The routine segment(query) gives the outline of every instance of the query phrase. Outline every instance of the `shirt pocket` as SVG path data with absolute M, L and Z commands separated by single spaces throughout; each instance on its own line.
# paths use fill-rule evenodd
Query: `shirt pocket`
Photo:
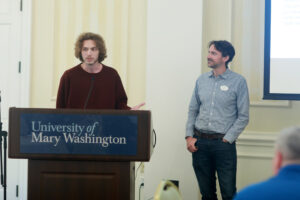
M 228 106 L 235 105 L 236 103 L 236 96 L 235 92 L 234 92 L 230 90 L 224 91 L 220 90 L 218 93 L 218 99 L 221 107 L 222 106 Z

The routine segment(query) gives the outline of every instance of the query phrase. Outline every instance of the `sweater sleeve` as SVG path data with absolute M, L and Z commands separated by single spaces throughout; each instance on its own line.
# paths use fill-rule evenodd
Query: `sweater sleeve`
M 64 73 L 60 80 L 60 82 L 57 95 L 56 104 L 56 108 L 66 108 L 67 104 L 67 100 L 69 91 L 69 83 L 66 73 Z
M 117 73 L 116 80 L 116 109 L 130 110 L 131 109 L 127 104 L 128 99 L 125 91 L 121 80 L 119 75 Z

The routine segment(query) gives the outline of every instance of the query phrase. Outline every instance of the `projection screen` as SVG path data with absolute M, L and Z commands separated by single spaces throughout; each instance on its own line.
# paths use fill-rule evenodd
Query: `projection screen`
M 286 100 L 300 100 L 300 48 L 299 50 L 300 42 L 300 0 L 265 0 L 265 39 L 264 62 L 264 94 L 263 99 Z

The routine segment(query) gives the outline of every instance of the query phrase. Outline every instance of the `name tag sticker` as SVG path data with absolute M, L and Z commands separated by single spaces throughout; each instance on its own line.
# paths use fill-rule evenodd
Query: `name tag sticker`
M 228 91 L 229 88 L 225 85 L 221 85 L 220 88 L 222 91 Z

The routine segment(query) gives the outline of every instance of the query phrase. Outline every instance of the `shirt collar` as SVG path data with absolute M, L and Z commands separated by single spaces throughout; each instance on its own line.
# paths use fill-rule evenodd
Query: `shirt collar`
M 288 165 L 287 165 L 283 167 L 279 170 L 278 176 L 286 176 L 287 174 L 291 174 L 293 176 L 297 175 L 298 176 L 300 172 L 300 164 L 290 164 Z
M 218 77 L 222 78 L 223 79 L 227 79 L 230 75 L 232 72 L 231 70 L 227 68 L 225 72 L 224 73 L 219 75 Z M 214 77 L 214 74 L 212 69 L 209 74 L 210 79 L 211 78 Z

